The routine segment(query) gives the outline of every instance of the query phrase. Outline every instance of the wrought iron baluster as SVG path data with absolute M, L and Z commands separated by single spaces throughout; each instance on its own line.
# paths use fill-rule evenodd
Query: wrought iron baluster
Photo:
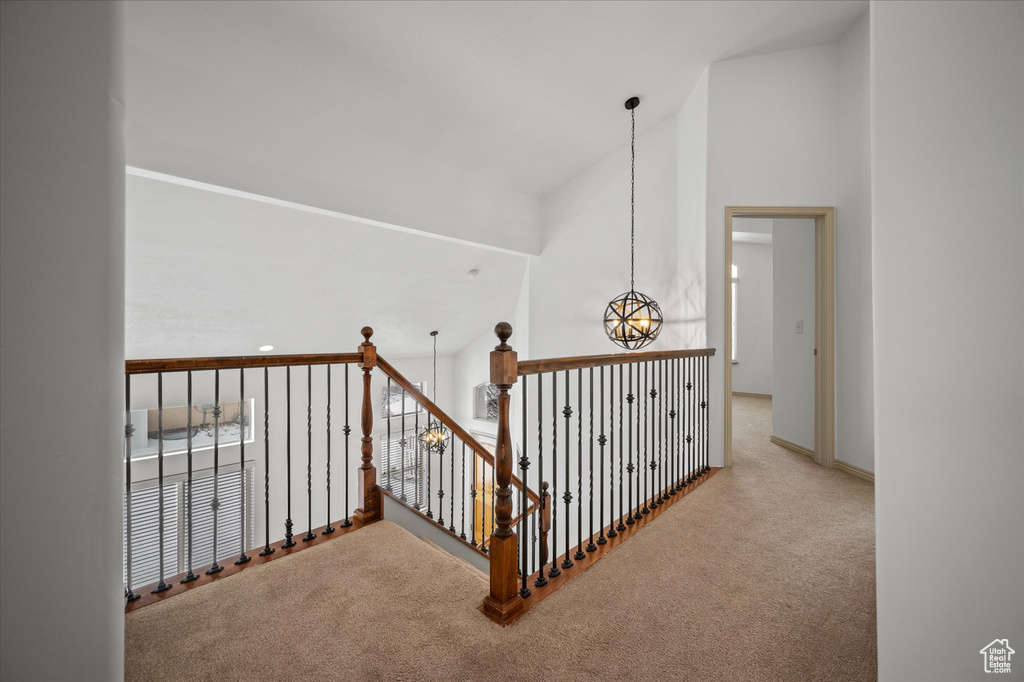
M 270 459 L 269 434 L 269 368 L 264 367 L 264 452 L 265 456 L 264 469 L 265 517 L 265 548 L 260 552 L 260 556 L 265 556 L 271 554 L 275 551 L 270 542 L 270 517 L 269 494 L 270 472 L 269 473 Z M 191 513 L 191 498 L 189 502 Z M 191 394 L 189 401 L 191 407 Z
M 132 566 L 132 537 L 133 533 L 132 526 L 132 492 L 131 488 L 132 480 L 131 468 L 132 450 L 132 437 L 135 431 L 131 418 L 131 392 L 130 379 L 131 375 L 125 374 L 125 425 L 124 429 L 125 445 L 125 537 L 126 549 L 126 569 L 125 576 L 126 602 L 132 602 L 137 600 L 142 596 L 133 591 Z
M 642 400 L 638 410 L 638 420 L 640 411 L 643 410 L 643 418 L 638 421 L 638 431 L 642 424 L 643 437 L 643 450 L 644 462 L 639 474 L 638 488 L 642 486 L 643 490 L 643 507 L 640 513 L 644 515 L 651 513 L 648 504 L 648 487 L 647 470 L 650 466 L 648 435 L 649 426 L 654 424 L 650 416 L 649 401 L 645 398 L 649 397 L 653 401 L 654 396 L 650 394 L 652 390 L 649 375 L 649 363 L 644 362 L 643 367 L 643 373 L 644 391 L 638 391 Z
M 605 370 L 603 366 L 599 369 L 600 379 L 599 404 L 599 428 L 600 432 L 598 436 L 600 476 L 599 483 L 600 497 L 598 521 L 599 536 L 597 540 L 597 545 L 603 545 L 607 543 L 604 524 L 605 496 L 605 481 L 604 477 L 605 467 L 605 447 L 609 442 L 604 432 L 605 422 Z M 611 479 L 613 471 L 609 461 L 609 479 Z M 613 375 L 613 368 L 609 367 L 609 373 Z M 614 452 L 614 443 L 610 451 Z
M 285 541 L 282 545 L 282 548 L 288 548 L 292 547 L 296 544 L 293 539 L 292 528 L 293 528 L 291 499 L 292 497 L 291 474 L 292 470 L 291 463 L 291 414 L 290 365 L 286 369 L 286 492 L 287 516 L 285 522 Z
M 470 517 L 470 536 L 471 540 L 470 544 L 474 547 L 477 547 L 476 532 L 477 528 L 476 521 L 476 501 L 478 492 L 477 489 L 477 461 L 479 456 L 474 449 L 472 459 L 472 477 L 470 491 L 471 502 Z
M 240 553 L 234 564 L 239 565 L 249 562 L 251 558 L 246 553 L 246 499 L 245 452 L 245 439 L 246 431 L 244 377 L 244 368 L 239 368 L 239 417 L 240 463 L 239 472 L 241 479 L 241 492 L 239 504 L 240 518 Z
M 708 374 L 709 358 L 705 354 L 702 358 L 702 369 L 703 373 L 702 384 L 704 392 L 704 399 L 701 406 L 704 413 L 704 420 L 703 418 L 704 430 L 702 440 L 702 445 L 704 453 L 704 473 L 710 472 L 709 459 L 708 437 L 709 431 L 709 413 L 708 406 L 710 394 L 708 379 Z
M 686 410 L 687 416 L 686 425 L 686 439 L 688 460 L 687 469 L 687 485 L 691 484 L 694 480 L 695 462 L 693 438 L 694 409 L 693 386 L 693 358 L 687 358 L 685 362 L 686 382 Z
M 557 393 L 557 372 L 552 372 L 552 474 L 551 497 L 552 504 L 551 511 L 551 558 L 552 566 L 548 573 L 549 577 L 557 577 L 561 573 L 557 563 L 557 504 L 553 502 L 557 499 L 557 424 L 558 420 Z
M 220 402 L 219 381 L 219 370 L 215 370 L 215 405 L 213 409 L 214 423 L 214 488 L 213 497 L 210 503 L 213 517 L 212 538 L 212 565 L 207 569 L 206 574 L 214 574 L 224 569 L 218 562 L 218 522 L 220 502 L 219 497 L 219 427 L 222 410 Z
M 523 398 L 521 419 L 522 425 L 522 441 L 521 456 L 519 461 L 521 474 L 520 479 L 522 483 L 520 513 L 519 550 L 521 554 L 521 567 L 520 571 L 521 581 L 520 596 L 525 599 L 530 596 L 531 592 L 527 583 L 529 575 L 528 564 L 529 545 L 527 539 L 528 516 L 527 512 L 529 500 L 528 495 L 528 471 L 530 463 L 528 458 L 527 439 L 528 390 L 527 377 L 523 375 L 521 390 Z
M 565 552 L 563 561 L 561 565 L 563 569 L 571 567 L 573 563 L 570 557 L 570 520 L 570 507 L 573 497 L 570 488 L 570 437 L 570 422 L 572 414 L 570 386 L 570 371 L 563 372 L 565 380 L 565 405 L 563 409 L 563 414 L 565 421 L 565 490 L 562 495 L 565 505 Z
M 651 397 L 650 409 L 653 414 L 650 425 L 651 437 L 651 487 L 650 492 L 651 500 L 649 505 L 652 510 L 659 506 L 663 500 L 658 489 L 658 471 L 661 465 L 660 461 L 662 452 L 661 446 L 660 415 L 661 394 L 659 390 L 660 380 L 659 363 L 655 362 L 651 366 L 651 378 L 652 386 L 650 391 Z M 657 498 L 654 496 L 658 493 Z
M 386 487 L 389 492 L 394 492 L 393 485 L 393 443 L 391 431 L 391 425 L 393 414 L 391 406 L 392 404 L 392 390 L 391 385 L 392 379 L 388 375 L 386 386 L 386 404 L 385 408 L 386 432 L 386 447 L 382 448 L 382 464 L 385 471 L 383 473 L 386 477 Z M 403 395 L 402 404 L 400 408 L 402 413 L 402 439 L 399 443 L 404 446 L 404 439 L 405 435 L 404 422 L 404 388 Z M 403 458 L 404 456 L 404 447 L 403 448 Z
M 452 436 L 451 441 L 450 464 L 450 523 L 448 530 L 453 533 L 456 533 L 454 507 L 456 487 L 454 483 L 455 467 L 455 459 L 456 445 L 454 436 Z
M 461 511 L 460 536 L 461 539 L 465 540 L 467 536 L 465 528 L 465 506 L 466 508 L 465 496 L 466 486 L 465 488 L 466 478 L 466 445 L 463 441 L 462 448 L 461 473 L 462 483 L 460 489 L 462 497 L 460 504 Z
M 658 493 L 657 502 L 660 506 L 665 500 L 665 477 L 666 469 L 664 457 L 665 457 L 664 440 L 666 432 L 664 426 L 665 413 L 664 388 L 664 360 L 656 364 L 658 376 L 657 385 L 658 383 L 657 410 L 656 417 L 658 420 L 658 457 L 659 475 L 657 478 Z
M 445 448 L 445 442 L 442 440 L 438 442 L 439 477 L 438 502 L 438 518 L 437 523 L 444 528 L 445 523 L 443 515 L 444 507 L 443 501 L 445 496 L 443 481 L 444 468 L 443 463 L 443 459 Z M 427 418 L 428 428 L 430 428 L 432 414 L 431 416 L 428 412 Z M 428 456 L 431 449 L 428 446 Z
M 678 386 L 676 371 L 678 359 L 674 359 L 669 362 L 669 392 L 671 404 L 669 414 L 669 436 L 671 444 L 672 485 L 670 489 L 670 495 L 676 495 L 678 491 L 679 475 L 678 448 L 677 428 Z
M 187 371 L 187 406 L 186 429 L 187 476 L 186 483 L 187 487 L 186 508 L 187 535 L 186 542 L 187 555 L 186 562 L 186 575 L 180 582 L 184 584 L 198 580 L 199 576 L 193 572 L 193 442 L 192 410 L 193 398 L 192 371 Z
M 332 418 L 331 409 L 332 396 L 331 383 L 331 366 L 329 363 L 326 367 L 327 395 L 326 410 L 326 522 L 326 526 L 322 533 L 324 535 L 328 535 L 336 531 L 331 524 L 331 513 L 330 509 L 331 501 L 331 422 Z
M 345 437 L 345 517 L 340 525 L 344 528 L 353 525 L 349 515 L 349 473 L 350 469 L 349 460 L 349 445 L 351 430 L 349 422 L 349 364 L 345 364 L 345 369 L 344 388 L 345 398 L 344 402 L 345 422 L 343 429 L 343 433 Z
M 433 519 L 431 487 L 432 489 L 431 460 L 431 449 L 422 447 L 419 436 L 419 414 L 421 407 L 417 400 L 414 415 L 414 446 L 417 458 L 425 457 L 426 461 L 426 488 L 427 510 L 426 514 L 427 518 Z M 430 421 L 428 416 L 427 423 Z
M 316 536 L 312 531 L 312 382 L 311 365 L 307 365 L 307 513 L 308 529 L 307 533 L 302 539 L 307 542 L 313 540 Z
M 165 582 L 165 558 L 164 481 L 163 420 L 163 388 L 162 373 L 158 373 L 158 512 L 159 516 L 158 521 L 159 547 L 158 555 L 159 561 L 159 583 L 151 592 L 155 594 L 168 590 L 171 586 Z
M 589 371 L 589 523 L 590 527 L 589 540 L 585 550 L 588 552 L 596 551 L 597 547 L 594 543 L 594 374 L 592 366 Z M 601 496 L 603 500 L 603 484 L 601 487 Z M 602 466 L 602 478 L 603 476 L 603 464 Z
M 583 423 L 583 384 L 582 369 L 577 369 L 577 425 L 578 429 L 577 436 L 577 506 L 577 550 L 574 556 L 575 561 L 581 560 L 586 557 L 582 548 L 583 526 L 582 512 L 583 508 L 582 479 L 583 449 L 582 445 Z
M 626 470 L 628 474 L 628 500 L 626 525 L 632 525 L 636 522 L 633 517 L 633 475 L 634 471 L 633 456 L 633 422 L 632 409 L 635 398 L 633 393 L 632 378 L 632 363 L 627 367 L 628 379 L 628 388 L 626 397 L 628 417 L 627 421 L 628 425 L 628 444 L 627 449 L 629 461 Z M 639 370 L 638 372 L 638 389 L 639 387 Z
M 538 510 L 535 524 L 537 537 L 540 546 L 536 553 L 539 564 L 538 576 L 534 583 L 534 587 L 544 587 L 547 583 L 544 567 L 547 551 L 547 539 L 545 530 L 543 526 L 544 504 L 544 496 L 539 496 Z M 539 490 L 543 490 L 542 486 L 543 470 L 543 373 L 537 373 L 537 438 L 538 476 Z

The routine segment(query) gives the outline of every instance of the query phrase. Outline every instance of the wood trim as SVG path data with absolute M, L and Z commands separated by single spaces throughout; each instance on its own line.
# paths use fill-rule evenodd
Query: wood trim
M 760 398 L 773 399 L 771 394 L 756 393 L 736 391 L 732 391 L 732 395 L 735 396 L 756 398 Z
M 546 586 L 538 588 L 534 584 L 539 575 L 539 571 L 530 575 L 527 580 L 527 585 L 531 591 L 530 595 L 524 599 L 522 609 L 513 616 L 501 623 L 503 626 L 514 621 L 577 576 L 581 574 L 662 514 L 670 507 L 685 497 L 720 471 L 722 467 L 711 467 L 709 471 L 686 486 L 675 496 L 669 495 L 667 500 L 631 525 L 624 531 L 617 531 L 617 537 L 607 537 L 606 545 L 597 545 L 596 551 L 587 553 L 586 559 L 574 560 L 572 568 L 562 569 L 557 577 L 549 578 Z M 559 565 L 566 555 L 562 554 L 554 559 Z M 605 536 L 615 522 L 604 528 Z M 637 510 L 643 503 L 638 502 Z M 481 607 L 482 612 L 487 612 Z
M 724 357 L 731 358 L 731 325 L 732 301 L 728 294 L 731 284 L 731 267 L 733 252 L 733 219 L 737 217 L 780 218 L 815 218 L 815 295 L 815 344 L 817 349 L 815 379 L 815 462 L 828 468 L 834 468 L 835 424 L 835 209 L 831 207 L 726 206 L 725 210 L 724 327 Z M 732 466 L 732 364 L 728 360 L 724 364 L 724 404 L 723 427 L 725 467 Z
M 353 353 L 240 356 L 125 360 L 125 374 L 142 374 L 163 372 L 200 371 L 224 369 L 231 369 L 334 364 L 353 364 L 362 361 L 362 353 Z
M 400 387 L 421 404 L 431 414 L 444 424 L 457 437 L 467 445 L 482 459 L 493 467 L 495 463 L 494 456 L 469 433 L 419 390 L 387 361 L 378 354 L 377 359 L 377 366 Z M 535 503 L 539 502 L 539 497 L 537 493 L 527 488 L 528 499 Z M 523 486 L 522 481 L 516 477 L 512 475 L 512 485 L 522 490 Z
M 773 443 L 797 453 L 815 459 L 815 455 L 814 451 L 784 439 L 772 435 L 769 440 Z
M 251 560 L 242 564 L 235 564 L 233 558 L 222 557 L 223 570 L 213 575 L 206 575 L 205 570 L 206 566 L 192 568 L 199 578 L 185 585 L 180 582 L 187 573 L 165 578 L 165 582 L 171 585 L 171 589 L 158 594 L 152 594 L 151 590 L 157 586 L 156 582 L 133 589 L 140 596 L 139 600 L 125 604 L 125 613 L 165 600 L 174 596 L 226 578 L 250 567 L 261 565 L 284 556 L 288 556 L 302 550 L 354 532 L 375 522 L 363 522 L 352 516 L 350 525 L 344 526 L 344 519 L 339 519 L 331 524 L 335 529 L 333 533 L 326 535 L 321 534 L 328 526 L 322 526 L 312 531 L 316 536 L 313 540 L 307 541 L 297 538 L 293 547 L 281 548 L 282 540 L 275 541 L 272 545 L 274 552 L 268 555 L 259 556 L 262 547 L 256 546 L 246 551 Z
M 869 471 L 841 461 L 836 459 L 834 463 L 836 469 L 870 482 L 873 484 L 875 480 L 875 474 Z
M 715 356 L 715 349 L 682 349 L 680 350 L 609 354 L 518 361 L 518 376 L 532 375 L 542 373 L 605 366 L 610 366 L 679 358 Z

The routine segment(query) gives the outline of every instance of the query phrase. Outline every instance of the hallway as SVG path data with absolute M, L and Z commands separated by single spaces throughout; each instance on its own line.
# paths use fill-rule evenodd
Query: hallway
M 764 399 L 735 399 L 735 465 L 712 478 L 614 552 L 503 631 L 476 610 L 487 590 L 485 576 L 387 521 L 130 614 L 126 623 L 126 679 L 481 679 L 496 670 L 515 670 L 518 679 L 558 678 L 733 680 L 872 680 L 876 678 L 873 491 L 869 484 L 846 474 L 817 467 L 806 458 L 769 443 L 770 412 Z

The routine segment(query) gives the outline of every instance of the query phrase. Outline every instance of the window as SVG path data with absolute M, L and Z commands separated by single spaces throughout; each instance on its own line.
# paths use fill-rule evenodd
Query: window
M 381 486 L 417 508 L 425 503 L 426 491 L 425 482 L 426 450 L 421 447 L 414 424 L 409 422 L 405 431 L 392 431 L 389 441 L 387 433 L 380 435 L 380 464 Z
M 738 268 L 734 263 L 731 267 L 732 280 L 731 287 L 731 312 L 732 316 L 731 325 L 731 360 L 733 364 L 737 364 L 737 341 L 738 337 L 737 330 L 738 311 L 737 300 L 738 276 Z
M 246 549 L 252 547 L 253 529 L 252 501 L 253 473 L 252 464 L 247 462 L 244 470 L 240 472 L 237 464 L 222 468 L 218 477 L 218 497 L 220 504 L 217 519 L 218 561 L 239 556 L 241 534 L 241 512 L 246 513 Z M 159 581 L 159 487 L 155 481 L 143 481 L 132 484 L 132 588 Z M 188 485 L 186 475 L 166 478 L 163 488 L 164 509 L 164 579 L 187 571 L 188 531 Z M 193 549 L 192 568 L 197 571 L 212 562 L 213 512 L 210 507 L 213 496 L 213 474 L 211 469 L 193 473 L 192 519 L 193 523 Z M 123 562 L 124 580 L 127 585 L 127 510 L 123 497 Z
M 382 420 L 403 415 L 414 415 L 418 412 L 422 414 L 425 410 L 414 397 L 404 392 L 402 388 L 393 383 L 386 383 L 382 388 Z M 412 385 L 422 393 L 426 390 L 424 382 L 419 382 Z

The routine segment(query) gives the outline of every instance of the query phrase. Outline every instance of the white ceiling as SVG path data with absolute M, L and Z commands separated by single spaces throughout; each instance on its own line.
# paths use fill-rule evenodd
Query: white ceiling
M 258 173 L 272 181 L 301 169 L 304 184 L 329 183 L 333 178 L 396 149 L 533 196 L 544 195 L 627 143 L 629 117 L 621 105 L 627 97 L 639 94 L 638 127 L 642 132 L 676 112 L 708 63 L 722 59 L 834 42 L 868 6 L 866 0 L 825 2 L 249 2 L 128 2 L 126 12 L 128 157 L 131 164 L 186 177 L 199 178 L 200 164 L 211 165 L 211 154 L 238 161 L 233 169 L 203 180 L 238 188 L 231 173 Z M 332 153 L 316 157 L 306 153 L 332 143 Z M 250 162 L 252 149 L 265 148 L 257 163 Z
M 364 324 L 375 328 L 374 342 L 388 358 L 429 356 L 433 350 L 429 331 L 439 329 L 438 353 L 451 356 L 515 311 L 527 261 L 526 257 L 365 224 L 327 215 L 130 174 L 126 194 L 126 357 L 135 358 L 255 354 L 260 345 L 273 344 L 275 353 L 353 352 L 361 341 L 360 330 Z M 480 270 L 476 279 L 466 276 L 472 268 Z

